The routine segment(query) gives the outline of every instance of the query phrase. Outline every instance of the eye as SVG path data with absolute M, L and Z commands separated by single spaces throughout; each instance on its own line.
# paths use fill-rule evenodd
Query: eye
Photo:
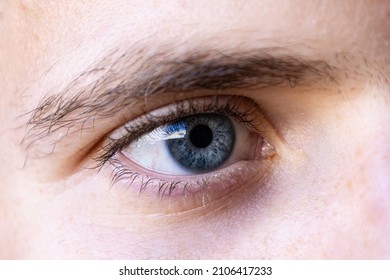
M 157 192 L 160 196 L 169 195 L 185 195 L 201 193 L 203 200 L 206 192 L 209 199 L 216 193 L 222 194 L 246 185 L 252 180 L 261 182 L 266 175 L 270 165 L 270 159 L 276 154 L 276 150 L 269 139 L 273 139 L 272 135 L 273 131 L 262 112 L 254 101 L 241 97 L 213 97 L 187 100 L 154 110 L 127 124 L 110 134 L 109 142 L 104 148 L 105 153 L 98 159 L 114 166 L 114 182 L 126 182 L 131 189 L 135 184 L 141 192 Z
M 183 175 L 210 172 L 224 165 L 229 159 L 235 147 L 236 133 L 238 138 L 238 142 L 244 141 L 248 141 L 247 150 L 254 150 L 256 147 L 257 135 L 250 136 L 247 129 L 237 128 L 233 124 L 229 117 L 213 113 L 205 113 L 188 116 L 171 123 L 161 126 L 139 138 L 123 150 L 123 154 L 130 160 L 151 171 L 174 175 Z M 243 150 L 238 153 L 248 154 L 243 157 L 250 157 L 251 152 Z M 255 156 L 254 151 L 251 156 Z

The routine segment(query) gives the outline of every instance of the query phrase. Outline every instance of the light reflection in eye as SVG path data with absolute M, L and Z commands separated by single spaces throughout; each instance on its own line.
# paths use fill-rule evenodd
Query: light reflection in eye
M 150 171 L 172 175 L 181 175 L 203 173 L 207 173 L 241 160 L 248 160 L 256 158 L 256 150 L 260 135 L 251 132 L 243 125 L 229 119 L 229 117 L 214 113 L 204 113 L 189 116 L 172 123 L 161 126 L 133 141 L 129 146 L 122 151 L 125 156 L 133 162 Z

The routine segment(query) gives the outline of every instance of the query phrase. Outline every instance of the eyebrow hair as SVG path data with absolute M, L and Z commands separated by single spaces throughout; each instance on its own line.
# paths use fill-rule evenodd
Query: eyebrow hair
M 69 131 L 73 127 L 83 127 L 88 120 L 111 116 L 134 102 L 134 98 L 149 98 L 164 92 L 178 92 L 182 93 L 197 90 L 210 90 L 216 93 L 225 89 L 253 89 L 277 86 L 292 87 L 304 85 L 311 86 L 318 83 L 324 83 L 337 82 L 336 77 L 339 69 L 322 60 L 312 60 L 291 54 L 282 54 L 278 48 L 266 48 L 237 52 L 212 49 L 202 50 L 192 50 L 180 55 L 164 52 L 149 54 L 142 50 L 122 53 L 115 51 L 109 54 L 96 64 L 90 67 L 57 94 L 49 94 L 40 101 L 37 107 L 28 113 L 27 132 L 24 140 L 34 141 L 49 136 L 56 131 L 63 130 Z

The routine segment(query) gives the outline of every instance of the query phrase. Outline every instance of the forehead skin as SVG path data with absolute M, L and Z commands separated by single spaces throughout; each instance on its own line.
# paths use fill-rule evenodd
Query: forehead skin
M 13 194 L 0 197 L 0 206 L 18 208 L 13 212 L 1 211 L 0 228 L 11 228 L 0 239 L 0 248 L 6 248 L 16 231 L 19 235 L 20 248 L 28 248 L 27 234 L 18 233 L 19 225 L 24 223 L 31 226 L 30 230 L 40 232 L 40 226 L 52 223 L 39 216 L 46 211 L 31 211 L 31 217 L 38 218 L 32 222 L 27 218 L 20 218 L 37 205 L 44 205 L 46 196 L 24 199 L 23 194 L 31 192 L 28 179 L 16 178 L 24 163 L 25 155 L 19 144 L 26 131 L 14 129 L 22 126 L 27 121 L 20 116 L 36 107 L 42 97 L 50 93 L 59 91 L 98 59 L 119 46 L 131 51 L 133 46 L 146 45 L 152 49 L 159 49 L 160 45 L 179 46 L 170 51 L 179 53 L 199 45 L 222 49 L 241 49 L 277 47 L 291 49 L 309 59 L 327 60 L 336 65 L 345 64 L 353 71 L 365 74 L 370 86 L 381 91 L 381 95 L 371 99 L 388 100 L 390 69 L 390 5 L 388 0 L 362 1 L 349 0 L 343 1 L 278 0 L 246 1 L 193 1 L 108 1 L 103 0 L 87 1 L 9 1 L 0 2 L 0 129 L 8 133 L 0 133 L 1 161 L 7 163 L 0 167 L 0 177 L 3 181 L 0 189 L 4 195 L 12 189 Z M 387 144 L 378 160 L 367 169 L 363 160 L 357 166 L 359 176 L 353 176 L 362 187 L 374 185 L 387 193 L 376 193 L 372 203 L 380 202 L 378 207 L 371 207 L 367 212 L 372 226 L 388 233 L 390 229 L 383 221 L 388 220 L 390 214 L 383 199 L 389 194 L 388 182 L 373 174 L 385 174 L 389 161 L 389 149 Z M 275 236 L 263 236 L 264 244 L 270 244 L 264 251 L 263 257 L 280 257 L 284 251 L 283 240 L 287 240 L 292 224 L 284 224 L 280 233 Z M 388 120 L 382 120 L 380 134 L 373 136 L 368 145 L 379 155 L 378 148 L 370 144 L 373 139 L 382 144 L 386 143 L 389 135 Z M 256 240 L 260 231 L 256 219 L 247 220 L 246 234 Z M 226 248 L 214 256 L 223 257 L 231 255 L 257 258 L 256 252 L 249 256 L 237 249 L 233 252 Z M 298 240 L 284 256 L 305 257 L 299 250 L 302 242 Z M 144 241 L 141 236 L 131 236 L 146 247 L 154 245 L 163 252 L 165 248 L 155 240 Z M 130 242 L 126 230 L 117 235 L 107 230 L 113 244 L 118 239 L 124 242 Z M 186 231 L 181 227 L 176 243 L 180 243 L 183 248 L 187 248 Z M 337 250 L 330 249 L 318 257 L 337 257 Z M 313 230 L 318 236 L 318 246 L 328 244 L 324 236 Z M 343 231 L 355 238 L 354 224 Z M 178 255 L 195 257 L 190 253 L 179 248 Z M 12 248 L 4 255 L 21 256 L 20 252 L 12 252 Z M 62 234 L 65 223 L 52 230 Z M 342 178 L 336 177 L 327 181 L 339 181 L 349 186 Z M 35 237 L 35 241 L 46 241 L 44 234 Z M 336 243 L 343 246 L 345 237 L 340 236 Z M 81 239 L 73 235 L 68 238 L 76 243 Z M 243 209 L 241 215 L 249 214 L 251 209 Z M 302 185 L 312 185 L 309 177 Z M 357 217 L 360 213 L 357 207 L 352 210 Z M 51 256 L 60 257 L 54 248 Z M 127 254 L 110 255 L 122 258 Z M 301 183 L 300 178 L 295 178 L 296 185 Z M 388 257 L 386 244 L 382 249 Z M 373 240 L 367 239 L 368 248 Z M 354 248 L 344 245 L 354 253 Z M 68 252 L 69 257 L 74 257 L 73 252 Z M 103 240 L 96 237 L 96 244 Z M 4 197 L 14 198 L 8 202 Z M 383 245 L 372 242 L 379 248 Z M 205 221 L 205 228 L 211 228 Z M 374 236 L 381 236 L 375 231 Z M 351 149 L 345 151 L 346 156 Z

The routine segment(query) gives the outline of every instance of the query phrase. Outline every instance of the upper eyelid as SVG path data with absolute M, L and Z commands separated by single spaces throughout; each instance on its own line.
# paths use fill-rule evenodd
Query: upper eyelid
M 253 50 L 245 52 L 227 52 L 223 54 L 216 50 L 196 50 L 176 58 L 164 58 L 168 55 L 164 53 L 147 58 L 139 69 L 132 69 L 139 72 L 135 78 L 125 82 L 124 78 L 120 78 L 123 71 L 128 69 L 115 69 L 116 65 L 126 64 L 126 60 L 134 61 L 136 59 L 123 55 L 109 66 L 105 66 L 111 74 L 104 75 L 95 82 L 81 89 L 78 88 L 89 75 L 97 66 L 87 71 L 58 94 L 52 95 L 42 100 L 36 109 L 32 110 L 27 125 L 28 129 L 24 141 L 30 144 L 60 130 L 68 131 L 72 128 L 79 129 L 91 118 L 112 116 L 123 107 L 131 104 L 135 97 L 154 95 L 164 91 L 189 91 L 200 88 L 206 89 L 241 88 L 255 86 L 267 87 L 284 85 L 289 86 L 296 84 L 306 83 L 310 85 L 319 81 L 334 81 L 338 70 L 324 61 L 306 60 L 293 55 L 284 55 L 272 56 L 269 48 Z M 72 91 L 78 91 L 72 98 L 67 97 Z M 107 57 L 102 63 L 109 63 Z
M 246 125 L 250 129 L 260 133 L 264 132 L 258 130 L 256 126 L 261 122 L 263 125 L 263 112 L 257 103 L 248 98 L 240 96 L 232 96 L 228 95 L 223 97 L 213 96 L 189 99 L 178 102 L 171 106 L 167 112 L 156 115 L 156 111 L 149 112 L 143 115 L 139 118 L 123 125 L 113 132 L 113 134 L 120 132 L 117 137 L 111 138 L 110 143 L 102 148 L 103 153 L 94 159 L 99 163 L 98 166 L 101 166 L 117 152 L 135 140 L 140 136 L 151 131 L 157 127 L 175 121 L 179 118 L 196 114 L 207 112 L 214 112 L 232 118 L 241 123 Z M 252 117 L 257 116 L 256 120 L 250 120 L 249 117 Z M 167 106 L 156 110 L 165 109 Z M 261 111 L 262 117 L 259 117 Z

